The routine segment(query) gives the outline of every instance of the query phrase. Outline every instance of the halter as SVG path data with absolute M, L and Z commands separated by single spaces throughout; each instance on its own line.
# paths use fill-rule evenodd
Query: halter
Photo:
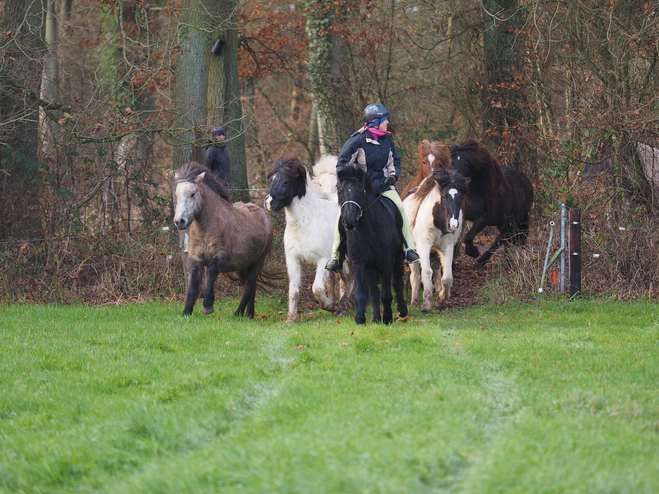
M 349 203 L 351 203 L 355 205 L 359 208 L 359 213 L 357 219 L 358 220 L 360 219 L 363 213 L 363 209 L 362 209 L 361 205 L 354 201 L 350 200 L 349 200 L 347 201 L 346 201 L 342 204 L 340 209 L 342 215 L 342 210 L 345 205 Z

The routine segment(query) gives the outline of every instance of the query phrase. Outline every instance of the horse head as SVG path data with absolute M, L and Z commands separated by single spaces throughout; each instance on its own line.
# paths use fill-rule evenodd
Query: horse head
M 290 205 L 295 198 L 302 198 L 306 192 L 306 185 L 308 173 L 306 167 L 295 157 L 289 158 L 279 158 L 268 175 L 269 189 L 268 193 L 264 200 L 264 206 L 267 211 L 277 211 Z
M 358 222 L 367 206 L 367 202 L 370 195 L 372 195 L 372 186 L 369 175 L 360 167 L 347 167 L 337 172 L 338 184 L 338 194 L 342 220 L 344 227 L 349 231 L 353 231 L 357 226 Z
M 468 191 L 468 186 L 470 179 L 463 176 L 455 170 L 449 169 L 438 169 L 433 174 L 433 178 L 440 188 L 441 194 L 441 202 L 436 203 L 433 209 L 433 222 L 436 227 L 445 234 L 458 232 L 464 221 L 463 207 Z
M 420 164 L 419 175 L 423 178 L 431 176 L 434 170 L 450 166 L 450 162 L 451 160 L 448 146 L 440 141 L 431 142 L 427 140 L 422 140 L 418 146 Z
M 186 173 L 183 172 L 185 167 L 175 174 L 177 182 L 175 194 L 176 196 L 176 205 L 174 218 L 174 222 L 178 229 L 183 230 L 189 227 L 193 220 L 202 208 L 202 195 L 200 191 L 200 184 L 203 182 L 207 172 L 203 171 L 192 178 Z

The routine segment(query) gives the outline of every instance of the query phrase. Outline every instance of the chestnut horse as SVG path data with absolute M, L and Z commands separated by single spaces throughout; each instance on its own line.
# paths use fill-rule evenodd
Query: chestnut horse
M 214 310 L 214 284 L 220 272 L 237 272 L 240 280 L 244 285 L 243 295 L 235 315 L 254 318 L 254 305 L 257 280 L 260 276 L 264 262 L 271 249 L 273 240 L 273 228 L 269 217 L 263 209 L 253 204 L 240 202 L 232 204 L 227 190 L 208 169 L 192 161 L 176 172 L 176 205 L 174 223 L 181 230 L 189 229 L 189 256 L 191 277 L 187 291 L 187 299 L 183 314 L 191 315 L 199 293 L 203 268 L 207 267 L 206 286 L 203 304 L 203 312 L 210 315 Z
M 451 158 L 448 146 L 440 141 L 431 142 L 427 140 L 422 140 L 418 145 L 419 161 L 420 165 L 418 173 L 404 189 L 401 195 L 402 201 L 419 186 L 424 179 L 432 175 L 432 172 L 440 168 L 446 168 L 450 166 Z

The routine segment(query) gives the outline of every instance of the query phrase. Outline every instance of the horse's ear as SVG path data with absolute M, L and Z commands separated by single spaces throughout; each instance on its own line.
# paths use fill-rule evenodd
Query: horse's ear
M 471 177 L 465 177 L 465 182 L 467 186 L 469 185 L 471 181 Z
M 196 177 L 195 182 L 198 183 L 202 182 L 204 180 L 206 173 L 207 172 L 202 172 Z
M 426 155 L 428 154 L 430 146 L 430 142 L 428 140 L 424 139 L 425 140 L 420 141 L 418 145 L 419 160 L 422 163 Z

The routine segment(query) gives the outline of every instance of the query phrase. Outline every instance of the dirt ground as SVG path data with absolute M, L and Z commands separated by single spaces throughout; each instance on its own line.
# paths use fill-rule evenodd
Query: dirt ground
M 462 253 L 457 258 L 453 271 L 453 282 L 451 296 L 446 305 L 446 311 L 454 311 L 480 304 L 481 290 L 492 275 L 492 270 L 478 265 L 476 260 Z M 300 310 L 315 310 L 320 307 L 313 295 L 311 288 L 313 281 L 313 271 L 310 266 L 304 273 L 299 305 Z M 406 289 L 405 293 L 408 304 L 410 303 L 411 291 L 409 284 L 409 270 L 406 269 Z

